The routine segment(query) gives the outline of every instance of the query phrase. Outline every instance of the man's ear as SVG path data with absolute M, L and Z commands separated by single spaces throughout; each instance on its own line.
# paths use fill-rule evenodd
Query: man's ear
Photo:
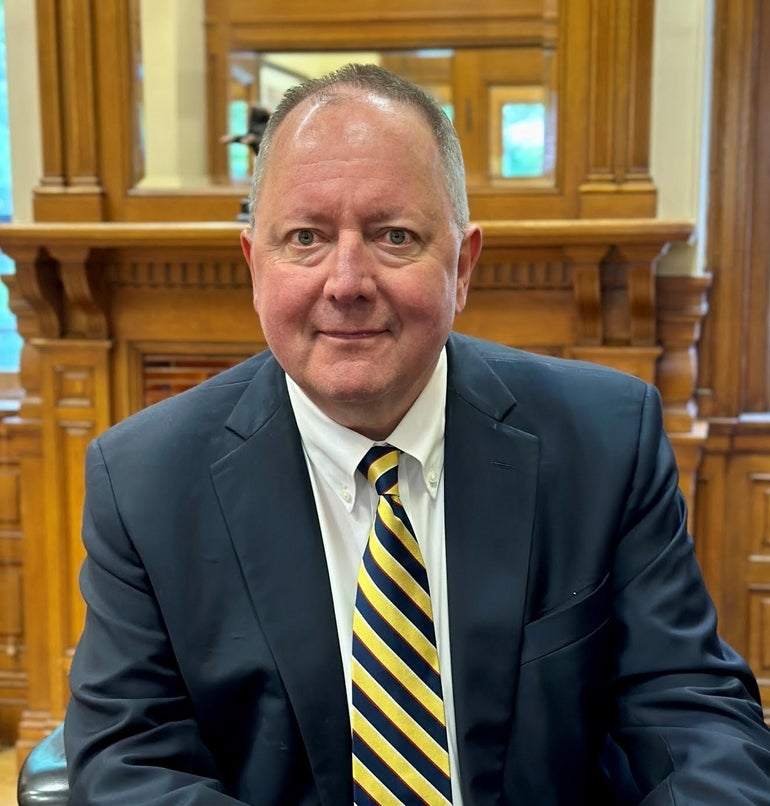
M 243 253 L 249 268 L 252 284 L 252 294 L 253 304 L 256 311 L 257 301 L 257 287 L 255 270 L 252 257 L 252 235 L 251 230 L 247 228 L 241 231 L 240 236 L 240 242 Z
M 465 308 L 472 273 L 479 257 L 482 245 L 482 230 L 476 225 L 470 224 L 464 233 L 458 258 L 457 275 L 456 313 L 460 313 Z
M 247 228 L 241 231 L 240 236 L 240 242 L 243 253 L 250 270 L 251 272 L 251 247 L 252 245 L 251 230 Z

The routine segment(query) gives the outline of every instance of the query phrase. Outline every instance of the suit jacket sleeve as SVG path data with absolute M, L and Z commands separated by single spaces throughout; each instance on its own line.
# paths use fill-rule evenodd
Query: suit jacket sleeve
M 659 397 L 653 388 L 647 388 L 638 441 L 638 457 L 616 554 L 614 588 L 619 650 L 614 679 L 616 709 L 612 738 L 626 755 L 633 778 L 646 806 L 665 804 L 770 804 L 770 736 L 764 724 L 756 682 L 742 659 L 717 637 L 715 611 L 703 583 L 686 527 L 686 510 L 678 488 L 675 461 L 662 427 Z
M 240 802 L 223 793 L 213 761 L 199 733 L 151 585 L 120 519 L 111 487 L 110 477 L 97 442 L 90 446 L 86 462 L 87 492 L 82 531 L 88 555 L 81 570 L 81 588 L 88 607 L 84 631 L 74 658 L 70 676 L 72 695 L 66 719 L 64 734 L 71 788 L 71 802 L 84 806 L 91 804 L 143 804 L 184 806 L 236 804 Z

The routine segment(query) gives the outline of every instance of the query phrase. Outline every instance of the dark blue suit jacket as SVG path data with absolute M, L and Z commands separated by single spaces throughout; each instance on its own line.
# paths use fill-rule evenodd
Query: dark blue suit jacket
M 453 680 L 463 797 L 466 806 L 629 803 L 662 804 L 770 804 L 770 734 L 764 726 L 755 681 L 741 659 L 715 635 L 716 618 L 693 555 L 672 452 L 663 435 L 658 393 L 637 379 L 593 365 L 539 357 L 455 335 L 450 338 L 445 457 L 446 545 Z M 282 371 L 270 353 L 263 353 L 188 392 L 143 411 L 108 431 L 89 448 L 84 533 L 88 555 L 80 578 L 89 613 L 71 671 L 72 698 L 64 729 L 75 805 L 163 804 L 345 804 L 351 801 L 349 716 L 325 557 L 307 470 Z

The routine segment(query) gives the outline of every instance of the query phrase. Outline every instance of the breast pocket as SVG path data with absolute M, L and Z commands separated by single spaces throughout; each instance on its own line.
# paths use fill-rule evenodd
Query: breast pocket
M 523 665 L 560 650 L 588 636 L 608 622 L 611 614 L 611 588 L 607 574 L 594 589 L 588 588 L 586 592 L 571 599 L 558 608 L 526 625 L 524 629 L 521 661 Z

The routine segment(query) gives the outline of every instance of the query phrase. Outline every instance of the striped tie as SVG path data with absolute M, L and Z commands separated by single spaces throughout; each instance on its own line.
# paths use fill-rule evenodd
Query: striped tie
M 358 467 L 375 487 L 379 497 L 376 514 L 359 571 L 353 625 L 352 674 L 352 702 L 354 802 L 356 806 L 409 804 L 452 804 L 444 708 L 428 582 L 422 555 L 398 491 L 398 464 L 400 451 L 388 445 L 372 447 Z

